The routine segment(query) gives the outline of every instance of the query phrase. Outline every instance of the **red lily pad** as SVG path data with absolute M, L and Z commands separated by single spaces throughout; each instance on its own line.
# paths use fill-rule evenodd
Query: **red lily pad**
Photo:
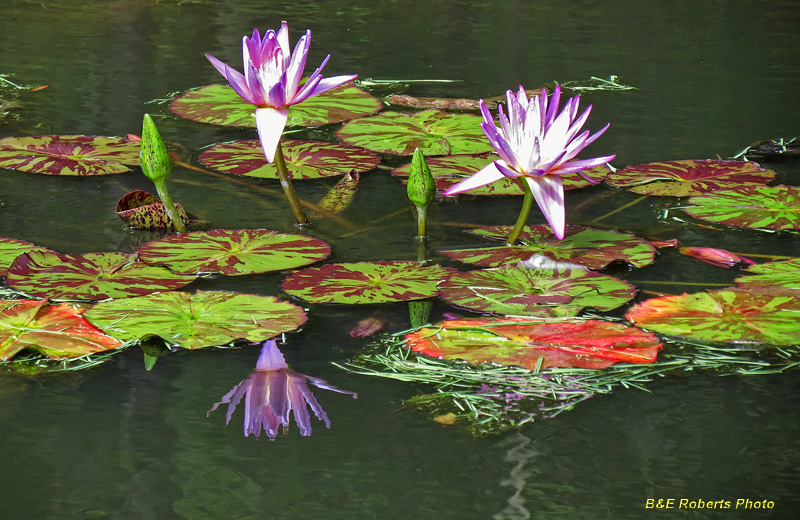
M 136 190 L 123 196 L 116 204 L 115 211 L 128 227 L 139 229 L 169 229 L 173 227 L 171 219 L 162 202 L 155 196 L 141 190 Z M 178 202 L 174 205 L 180 219 L 186 224 L 197 219 L 194 215 L 190 217 Z
M 579 268 L 569 269 L 533 269 L 511 266 L 501 268 L 481 270 L 464 273 L 455 273 L 439 285 L 440 296 L 454 305 L 476 311 L 496 314 L 547 317 L 576 316 L 587 306 L 602 311 L 614 309 L 630 301 L 636 295 L 636 288 L 620 279 Z
M 217 84 L 212 84 L 191 90 L 176 98 L 170 105 L 170 110 L 184 118 L 203 123 L 226 126 L 246 126 L 255 127 L 254 106 L 244 101 L 231 87 Z M 347 84 L 318 95 L 290 108 L 287 126 L 316 126 L 341 122 L 377 113 L 382 107 L 380 100 L 353 84 Z
M 461 154 L 442 157 L 433 157 L 426 160 L 435 182 L 437 190 L 444 191 L 478 171 L 500 157 L 494 154 Z M 509 178 L 503 178 L 487 185 L 479 187 L 469 191 L 470 195 L 523 195 L 524 193 L 517 180 Z M 579 174 L 575 173 L 561 177 L 563 185 L 566 190 L 580 188 L 593 185 Z M 599 183 L 611 171 L 606 165 L 594 168 L 586 170 L 583 173 Z M 391 174 L 406 184 L 410 169 L 410 163 L 392 170 Z
M 7 270 L 16 258 L 22 254 L 34 251 L 49 251 L 47 248 L 41 247 L 29 242 L 8 238 L 0 238 L 0 276 L 5 276 Z
M 151 265 L 164 265 L 174 272 L 187 275 L 208 272 L 215 272 L 228 276 L 240 275 L 292 269 L 313 263 L 328 257 L 330 253 L 330 246 L 321 240 L 303 235 L 285 234 L 267 230 L 227 230 L 219 229 L 206 232 L 200 231 L 170 236 L 149 242 L 140 248 L 138 254 L 141 261 Z
M 91 300 L 99 300 L 109 298 L 121 298 L 147 294 L 158 291 L 170 291 L 184 286 L 194 281 L 196 277 L 178 275 L 163 267 L 153 266 L 135 260 L 137 256 L 116 252 L 102 252 L 82 254 L 64 254 L 48 251 L 31 251 L 18 257 L 7 270 L 7 284 L 14 289 L 39 297 Z
M 579 264 L 595 270 L 603 268 L 613 261 L 624 261 L 636 267 L 643 267 L 653 262 L 656 249 L 647 241 L 630 234 L 571 225 L 566 226 L 564 240 L 558 240 L 548 225 L 525 226 L 520 238 L 522 245 L 510 246 L 488 247 L 438 251 L 454 259 L 466 263 L 489 267 L 498 267 L 528 259 L 537 253 L 553 260 Z M 469 233 L 495 240 L 505 240 L 513 226 L 491 226 L 469 230 Z
M 800 328 L 797 323 L 800 312 L 800 297 L 726 289 L 692 294 L 673 295 L 650 299 L 636 305 L 626 314 L 626 319 L 642 328 L 669 335 L 696 340 L 730 344 L 753 343 L 762 343 L 778 345 L 794 345 L 800 342 Z
M 610 174 L 605 181 L 611 186 L 627 188 L 634 193 L 645 195 L 670 196 L 683 197 L 729 189 L 749 184 L 764 185 L 773 180 L 776 174 L 773 170 L 766 170 L 754 162 L 714 160 L 677 160 L 679 161 L 660 162 L 629 166 Z
M 683 210 L 693 217 L 710 222 L 734 226 L 778 230 L 800 230 L 800 188 L 790 186 L 778 185 L 769 187 L 765 186 L 745 186 L 732 190 L 696 196 L 689 199 L 690 205 Z
M 308 268 L 289 275 L 283 282 L 281 287 L 286 293 L 313 303 L 373 304 L 405 301 L 433 297 L 439 293 L 435 285 L 454 270 L 434 264 L 430 265 L 409 261 L 378 261 L 349 263 L 329 264 L 314 268 Z
M 77 135 L 50 135 L 29 137 L 11 137 L 0 139 L 0 167 L 22 171 L 51 175 L 81 176 L 96 175 L 107 175 L 123 173 L 131 170 L 130 166 L 135 166 L 139 164 L 140 143 L 121 138 Z
M 752 265 L 743 271 L 744 276 L 735 279 L 736 285 L 751 292 L 767 291 L 775 293 L 779 292 L 800 298 L 800 258 L 794 258 L 786 261 L 769 262 L 757 265 Z
M 618 362 L 646 364 L 655 361 L 662 344 L 655 335 L 623 324 L 598 320 L 560 320 L 556 322 L 544 322 L 521 318 L 490 318 L 477 320 L 447 320 L 434 327 L 423 328 L 405 336 L 407 348 L 417 352 L 441 359 L 463 360 L 473 364 L 478 364 L 486 362 L 524 367 L 532 370 L 556 367 L 605 368 Z
M 353 170 L 360 172 L 371 170 L 380 162 L 380 158 L 371 152 L 352 146 L 314 141 L 284 140 L 281 144 L 287 167 L 293 179 L 307 179 L 328 177 L 345 174 Z M 275 179 L 279 178 L 275 165 L 266 162 L 259 140 L 248 140 L 215 144 L 203 152 L 199 158 L 200 162 L 209 167 L 222 172 L 253 177 Z
M 121 300 L 114 300 L 97 303 L 85 312 L 86 318 L 93 324 L 120 339 L 134 340 L 153 335 L 158 336 L 171 344 L 190 349 L 195 349 L 228 344 L 236 340 L 259 342 L 296 329 L 306 321 L 306 315 L 301 308 L 273 297 L 218 291 L 198 291 L 194 294 L 179 292 L 168 292 Z
M 27 349 L 35 350 L 52 359 L 72 358 L 109 350 L 119 347 L 122 343 L 118 340 L 109 336 L 91 324 L 82 315 L 84 310 L 79 306 L 67 303 L 52 305 L 46 300 L 13 300 L 0 302 L 0 361 L 8 361 L 21 351 Z
M 337 131 L 337 137 L 348 144 L 376 152 L 398 155 L 412 155 L 418 147 L 427 156 L 458 154 L 475 154 L 489 152 L 492 148 L 481 129 L 480 124 L 483 120 L 480 116 L 469 114 L 454 114 L 434 109 L 411 114 L 392 112 L 384 112 L 375 116 L 357 119 L 348 122 Z

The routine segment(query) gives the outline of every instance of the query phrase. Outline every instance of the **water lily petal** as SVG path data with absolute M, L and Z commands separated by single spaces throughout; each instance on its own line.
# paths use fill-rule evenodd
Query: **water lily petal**
M 264 107 L 262 108 L 257 108 L 255 114 L 258 133 L 263 152 L 268 163 L 273 163 L 278 144 L 288 118 L 288 108 L 280 108 Z
M 547 175 L 536 178 L 524 177 L 528 184 L 537 203 L 557 238 L 560 240 L 564 238 L 565 220 L 564 191 L 561 178 L 555 175 Z
M 277 346 L 276 341 L 277 340 L 271 339 L 264 342 L 257 362 L 257 370 L 274 370 L 282 368 L 288 368 L 288 366 L 283 355 Z
M 500 179 L 504 177 L 503 173 L 500 172 L 495 165 L 494 161 L 482 169 L 466 179 L 452 186 L 444 192 L 444 195 L 449 196 L 473 189 L 490 183 Z

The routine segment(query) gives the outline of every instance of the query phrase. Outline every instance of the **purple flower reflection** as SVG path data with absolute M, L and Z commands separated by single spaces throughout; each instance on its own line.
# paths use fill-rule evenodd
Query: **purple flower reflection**
M 326 427 L 330 429 L 330 420 L 308 387 L 307 380 L 319 388 L 352 395 L 356 399 L 357 394 L 332 387 L 322 380 L 291 371 L 274 340 L 264 341 L 257 365 L 257 369 L 215 404 L 208 414 L 216 410 L 222 403 L 229 404 L 225 424 L 228 424 L 238 404 L 245 398 L 244 436 L 252 434 L 259 438 L 262 427 L 272 441 L 278 434 L 279 426 L 283 426 L 284 434 L 288 432 L 289 418 L 291 411 L 302 436 L 310 436 L 312 431 L 311 420 L 307 405 L 311 407 L 317 418 L 325 423 Z

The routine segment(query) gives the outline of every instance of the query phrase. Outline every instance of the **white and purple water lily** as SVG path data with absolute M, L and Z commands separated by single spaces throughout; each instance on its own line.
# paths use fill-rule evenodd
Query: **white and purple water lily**
M 326 427 L 330 428 L 330 421 L 327 415 L 308 387 L 307 380 L 319 388 L 352 395 L 357 399 L 357 394 L 332 387 L 322 380 L 297 373 L 289 369 L 282 354 L 276 344 L 275 340 L 264 341 L 257 363 L 257 369 L 213 406 L 209 414 L 224 403 L 229 405 L 226 417 L 226 424 L 230 422 L 233 412 L 244 397 L 245 401 L 244 436 L 253 434 L 258 438 L 263 427 L 271 441 L 277 436 L 281 425 L 287 433 L 292 411 L 302 436 L 310 436 L 312 431 L 310 415 L 307 406 L 311 407 L 317 418 L 325 423 Z
M 322 79 L 321 72 L 331 55 L 326 58 L 301 87 L 300 83 L 310 46 L 311 34 L 310 30 L 298 41 L 293 52 L 289 49 L 288 24 L 284 21 L 278 31 L 268 30 L 262 39 L 258 30 L 254 29 L 252 37 L 243 37 L 243 53 L 244 75 L 209 54 L 205 56 L 222 75 L 226 77 L 233 89 L 246 101 L 256 106 L 255 116 L 260 142 L 268 164 L 273 162 L 278 144 L 286 123 L 290 106 L 300 103 L 311 97 L 332 89 L 355 79 L 358 75 L 345 75 Z
M 444 195 L 453 195 L 485 185 L 505 177 L 518 178 L 525 188 L 526 198 L 520 218 L 508 241 L 509 245 L 515 243 L 527 218 L 530 207 L 530 195 L 535 199 L 557 237 L 563 240 L 565 227 L 564 191 L 560 175 L 578 172 L 592 183 L 597 182 L 582 174 L 583 170 L 604 164 L 613 159 L 616 155 L 579 160 L 575 159 L 578 153 L 604 133 L 609 124 L 591 136 L 588 130 L 578 134 L 591 112 L 591 105 L 577 118 L 580 95 L 569 99 L 559 115 L 560 87 L 556 86 L 549 104 L 547 92 L 544 88 L 540 95 L 529 100 L 524 89 L 521 85 L 518 94 L 507 91 L 507 117 L 501 106 L 498 110 L 499 129 L 482 99 L 479 104 L 484 120 L 481 127 L 500 158 L 446 191 Z

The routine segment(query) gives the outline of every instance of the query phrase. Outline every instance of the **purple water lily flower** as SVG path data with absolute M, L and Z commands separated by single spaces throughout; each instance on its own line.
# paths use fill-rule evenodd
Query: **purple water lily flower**
M 289 49 L 288 24 L 284 21 L 277 32 L 269 29 L 262 39 L 258 30 L 254 29 L 252 37 L 243 37 L 243 51 L 244 75 L 209 54 L 205 56 L 222 75 L 226 77 L 233 89 L 246 101 L 256 106 L 255 117 L 260 141 L 268 164 L 273 162 L 277 146 L 286 123 L 290 106 L 332 89 L 355 79 L 357 75 L 339 76 L 323 79 L 321 72 L 330 57 L 329 54 L 301 87 L 300 83 L 310 46 L 311 31 L 307 30 L 297 43 L 293 52 Z
M 320 388 L 357 397 L 356 393 L 338 389 L 329 385 L 325 381 L 294 372 L 289 369 L 281 352 L 277 347 L 275 340 L 267 340 L 263 344 L 257 363 L 257 369 L 213 406 L 208 415 L 224 403 L 229 405 L 226 418 L 226 424 L 230 422 L 233 413 L 241 400 L 245 399 L 244 436 L 253 434 L 258 438 L 263 428 L 271 440 L 277 437 L 280 425 L 286 434 L 290 422 L 289 415 L 293 412 L 295 422 L 299 427 L 301 435 L 310 436 L 312 431 L 310 414 L 307 407 L 309 404 L 317 418 L 325 423 L 326 427 L 330 429 L 330 420 L 308 387 L 307 381 Z
M 578 153 L 604 133 L 608 124 L 592 136 L 588 130 L 578 134 L 590 114 L 591 105 L 577 118 L 580 95 L 570 98 L 559 115 L 560 86 L 556 86 L 549 104 L 547 92 L 544 88 L 540 95 L 529 100 L 522 85 L 516 95 L 511 90 L 507 91 L 507 117 L 500 106 L 498 110 L 499 129 L 483 100 L 479 103 L 484 120 L 481 127 L 500 158 L 446 191 L 444 195 L 453 195 L 488 184 L 504 177 L 519 178 L 527 182 L 533 196 L 557 237 L 563 240 L 565 225 L 564 191 L 560 176 L 585 170 L 604 164 L 614 159 L 615 155 L 581 160 L 574 159 Z M 597 182 L 580 173 L 591 183 Z

